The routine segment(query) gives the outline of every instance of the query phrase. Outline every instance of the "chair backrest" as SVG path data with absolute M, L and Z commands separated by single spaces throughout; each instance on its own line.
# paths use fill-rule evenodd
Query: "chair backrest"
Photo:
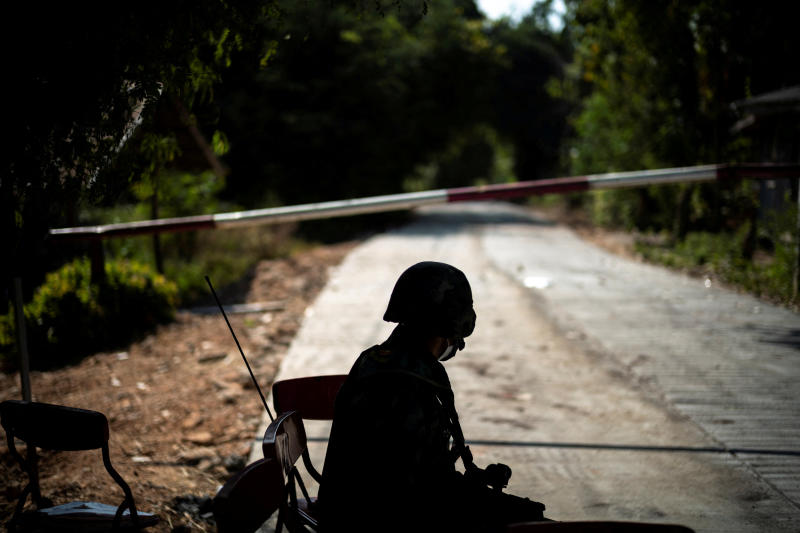
M 301 416 L 298 411 L 289 411 L 279 415 L 268 427 L 265 433 L 262 444 L 262 450 L 265 458 L 276 460 L 282 467 L 284 476 L 288 476 L 295 464 L 302 456 L 306 450 L 307 444 L 305 431 Z
M 336 397 L 347 377 L 346 373 L 334 375 L 323 375 L 289 379 L 278 381 L 273 384 L 272 389 L 273 402 L 276 412 L 280 414 L 290 411 L 298 411 L 302 420 L 333 420 Z M 322 476 L 312 463 L 308 450 L 303 455 L 303 464 L 310 475 L 317 483 L 321 483 Z
M 305 377 L 283 380 L 274 383 L 272 387 L 273 403 L 277 414 L 293 410 L 298 411 L 302 419 L 309 420 L 333 420 L 336 395 L 347 377 L 347 374 L 337 374 Z
M 0 420 L 5 431 L 30 445 L 45 449 L 69 451 L 99 449 L 107 445 L 109 437 L 108 421 L 104 414 L 99 412 L 59 405 L 15 400 L 8 400 L 0 403 Z
M 281 506 L 286 499 L 285 487 L 281 465 L 273 459 L 260 459 L 244 468 L 225 483 L 213 500 L 213 512 L 219 533 L 247 533 L 255 531 Z
M 510 525 L 506 528 L 507 533 L 607 533 L 694 533 L 692 529 L 682 525 L 623 521 L 567 521 L 565 522 L 538 522 L 515 524 Z

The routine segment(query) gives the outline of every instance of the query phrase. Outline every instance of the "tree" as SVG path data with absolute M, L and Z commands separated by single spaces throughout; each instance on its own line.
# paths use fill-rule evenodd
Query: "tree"
M 59 3 L 45 7 L 20 1 L 7 6 L 3 16 L 8 25 L 2 36 L 7 60 L 5 67 L 7 113 L 4 125 L 11 134 L 6 136 L 4 160 L 0 172 L 0 230 L 12 260 L 3 263 L 2 282 L 5 287 L 12 273 L 32 275 L 33 281 L 60 260 L 59 254 L 47 254 L 46 237 L 48 227 L 75 223 L 81 202 L 112 201 L 154 163 L 152 152 L 138 150 L 143 144 L 129 141 L 135 130 L 141 139 L 151 134 L 169 139 L 170 132 L 154 126 L 155 101 L 175 102 L 186 108 L 191 121 L 198 104 L 213 104 L 221 73 L 232 65 L 232 52 L 246 49 L 257 63 L 275 50 L 262 35 L 269 21 L 279 21 L 282 15 L 275 0 L 230 2 L 222 0 L 182 1 L 173 2 L 107 2 Z M 423 16 L 427 4 L 422 0 L 346 0 L 319 4 L 317 8 L 323 11 L 339 5 L 357 13 L 384 13 L 403 8 L 411 16 Z M 132 146 L 128 157 L 119 158 L 119 148 Z
M 231 168 L 227 196 L 244 205 L 282 204 L 399 192 L 404 179 L 419 163 L 446 149 L 457 133 L 491 117 L 491 81 L 500 64 L 499 50 L 485 37 L 473 1 L 432 0 L 424 17 L 413 4 L 381 13 L 357 12 L 341 7 L 322 10 L 303 3 L 286 2 L 283 18 L 268 25 L 265 45 L 274 51 L 267 62 L 241 61 L 227 73 L 218 97 L 221 105 L 220 128 L 227 132 L 231 148 L 226 160 Z
M 8 60 L 6 67 L 8 114 L 5 123 L 8 133 L 0 175 L 0 227 L 9 260 L 2 263 L 2 284 L 7 287 L 10 276 L 23 273 L 34 282 L 50 267 L 53 255 L 47 253 L 46 236 L 49 226 L 75 223 L 78 205 L 84 200 L 117 194 L 127 186 L 128 172 L 103 173 L 140 121 L 147 121 L 157 99 L 174 97 L 188 106 L 210 97 L 220 71 L 229 64 L 231 51 L 241 46 L 257 27 L 252 21 L 272 16 L 274 8 L 270 2 L 240 2 L 233 5 L 222 1 L 208 0 L 201 3 L 180 1 L 168 3 L 60 3 L 43 6 L 22 2 L 13 3 L 3 15 L 9 26 L 3 37 Z
M 565 68 L 571 56 L 571 44 L 564 33 L 557 33 L 550 28 L 547 18 L 550 11 L 550 1 L 539 4 L 516 25 L 507 20 L 500 20 L 489 31 L 490 39 L 505 50 L 504 58 L 506 68 L 499 72 L 496 84 L 494 103 L 496 116 L 495 123 L 499 132 L 513 144 L 515 156 L 515 174 L 520 179 L 527 180 L 553 177 L 560 170 L 562 142 L 567 132 L 566 118 L 571 109 L 568 101 L 551 93 L 550 86 L 563 80 Z
M 574 138 L 571 144 L 571 165 L 573 174 L 738 161 L 743 155 L 738 142 L 728 133 L 735 119 L 729 108 L 731 103 L 752 94 L 795 84 L 800 80 L 798 70 L 785 67 L 800 43 L 787 6 L 775 2 L 747 3 L 719 0 L 694 2 L 627 0 L 568 1 L 568 27 L 575 44 L 575 56 L 565 90 L 581 108 L 573 117 Z M 745 217 L 753 208 L 739 191 L 706 186 L 680 187 L 606 193 L 605 200 L 613 202 L 610 210 L 627 208 L 630 214 L 615 222 L 642 228 L 673 229 L 678 236 L 685 235 L 689 225 L 719 230 L 723 223 L 723 203 L 731 212 L 728 218 Z

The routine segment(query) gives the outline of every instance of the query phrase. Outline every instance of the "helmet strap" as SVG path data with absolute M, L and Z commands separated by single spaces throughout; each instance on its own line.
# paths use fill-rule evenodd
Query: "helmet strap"
M 458 347 L 454 344 L 448 344 L 448 345 L 442 353 L 438 358 L 438 362 L 443 362 L 448 360 L 455 356 Z

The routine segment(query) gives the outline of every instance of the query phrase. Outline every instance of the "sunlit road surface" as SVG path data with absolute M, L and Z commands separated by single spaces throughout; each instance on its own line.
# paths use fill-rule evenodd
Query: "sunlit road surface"
M 464 351 L 447 363 L 465 433 L 479 466 L 498 461 L 511 465 L 514 473 L 507 491 L 546 503 L 548 517 L 560 520 L 636 520 L 685 524 L 699 531 L 800 531 L 800 316 L 718 287 L 714 281 L 698 280 L 620 258 L 584 242 L 568 230 L 531 215 L 529 211 L 504 203 L 475 203 L 422 209 L 412 225 L 370 239 L 354 250 L 332 274 L 331 281 L 307 313 L 306 319 L 280 370 L 279 378 L 346 372 L 360 351 L 385 339 L 393 326 L 380 321 L 395 280 L 406 267 L 420 260 L 446 261 L 464 270 L 472 285 L 479 322 Z M 322 466 L 327 428 L 325 423 L 309 422 L 313 462 Z

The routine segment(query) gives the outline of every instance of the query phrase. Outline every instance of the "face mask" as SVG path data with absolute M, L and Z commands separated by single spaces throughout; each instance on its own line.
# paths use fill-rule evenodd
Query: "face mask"
M 457 349 L 456 345 L 448 345 L 444 352 L 439 356 L 438 361 L 443 362 L 453 357 L 456 353 Z

